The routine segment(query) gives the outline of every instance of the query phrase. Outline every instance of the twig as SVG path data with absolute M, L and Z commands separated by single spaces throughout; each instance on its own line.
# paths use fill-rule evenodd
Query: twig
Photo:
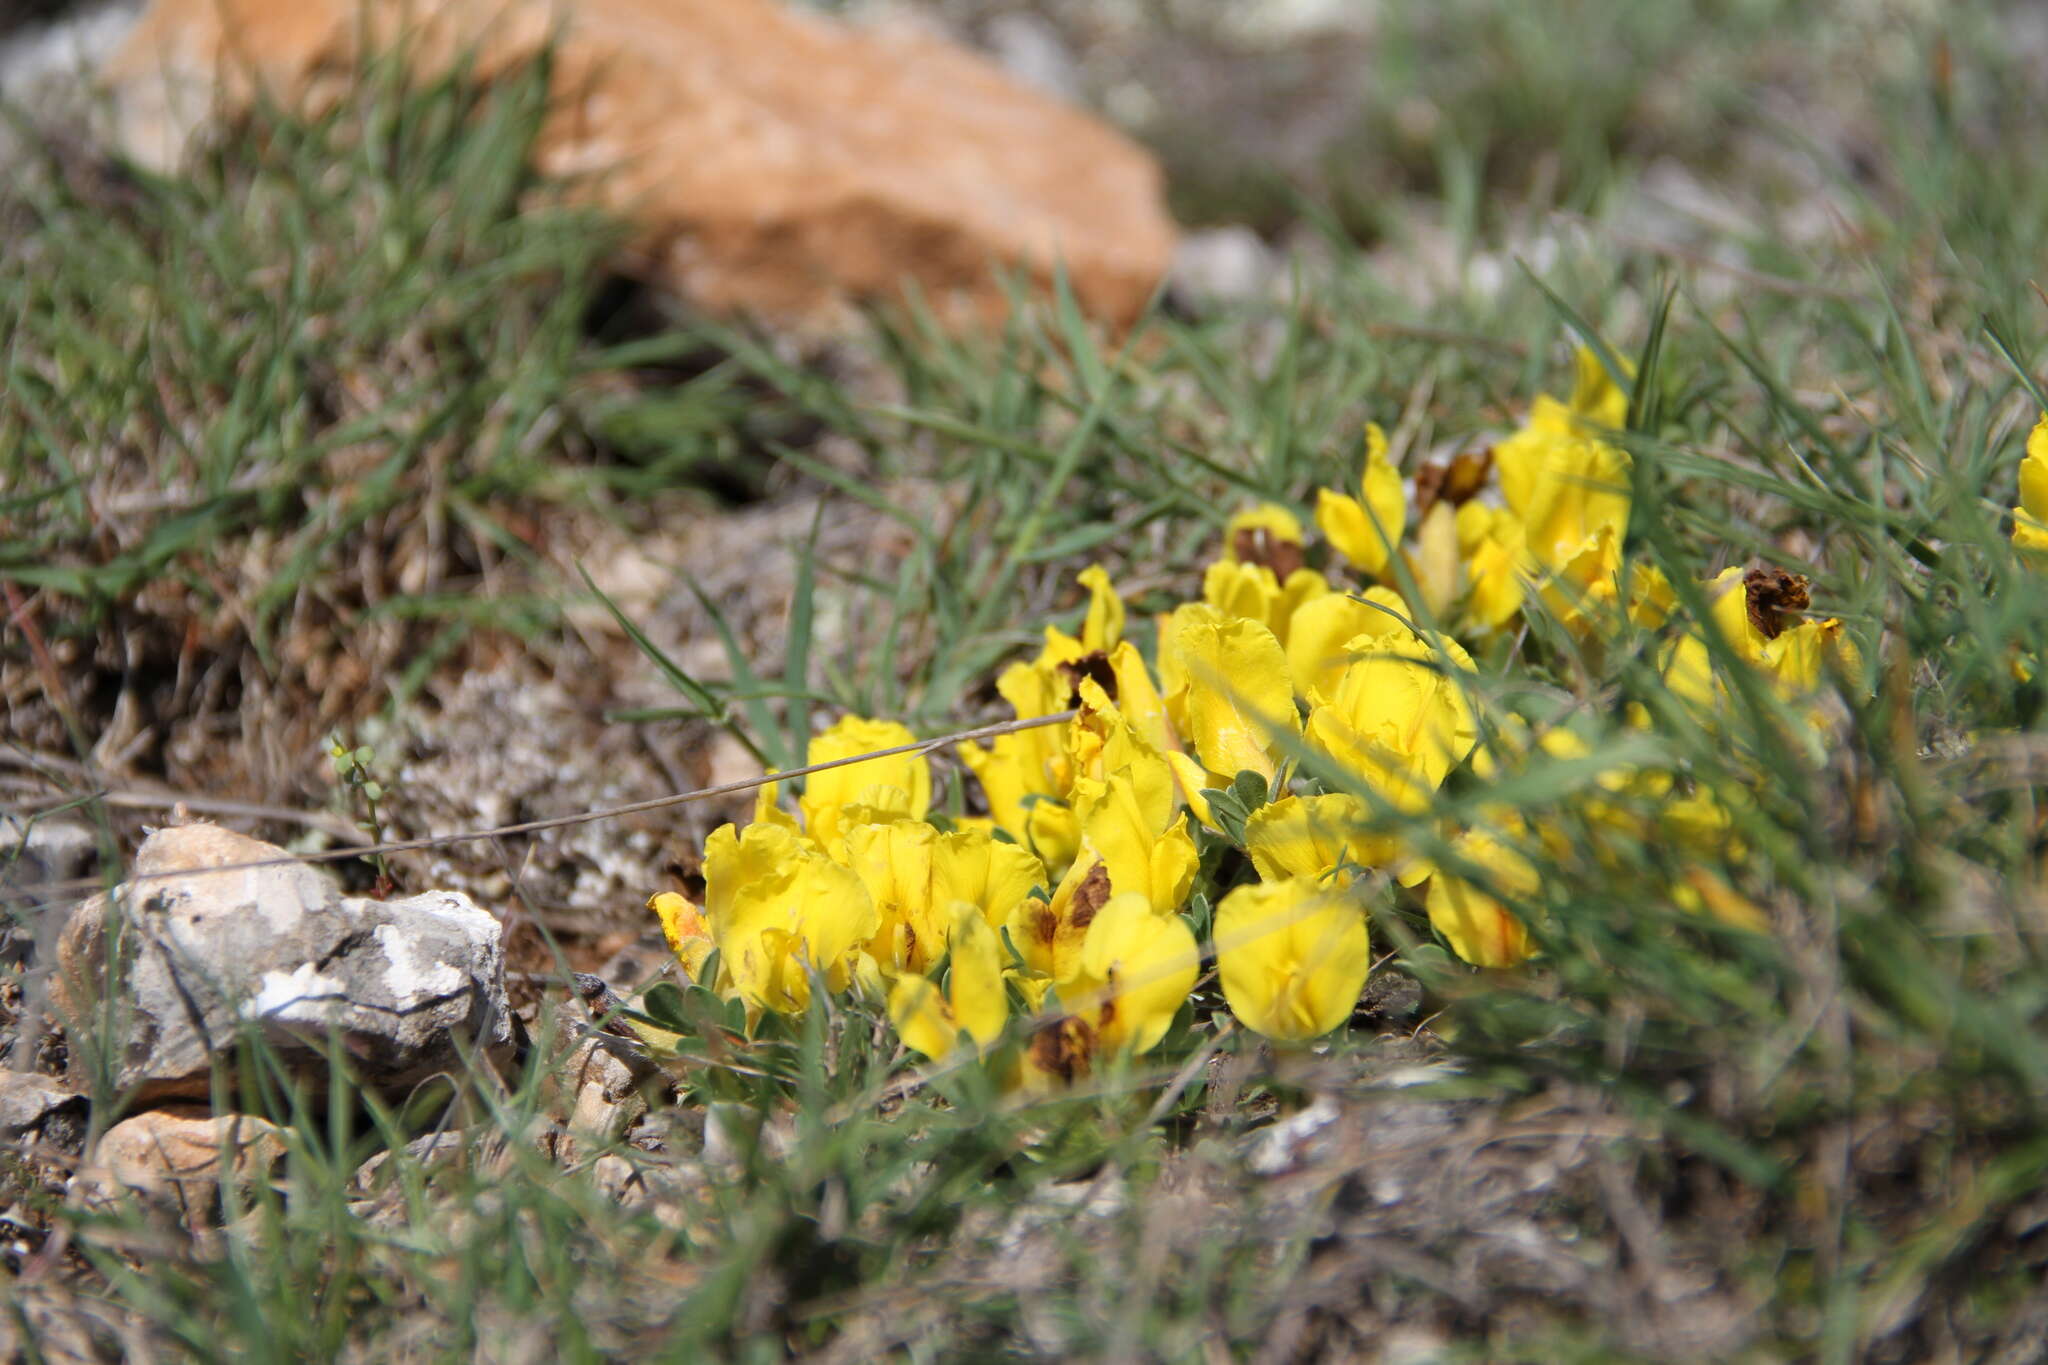
M 91 791 L 79 799 L 127 809 L 170 809 L 182 806 L 194 812 L 299 824 L 359 846 L 367 845 L 370 836 L 328 812 L 294 810 L 290 808 L 208 797 L 166 789 L 137 789 Z M 16 790 L 27 790 L 31 785 L 48 786 L 48 779 L 6 777 L 0 782 Z
M 771 783 L 882 758 L 926 753 L 961 743 L 1065 723 L 1078 714 L 1072 709 L 1050 715 L 1004 722 L 747 779 L 612 807 L 476 830 L 297 855 L 258 859 L 203 868 L 188 868 L 132 875 L 129 883 L 210 873 L 324 862 L 425 849 L 536 832 L 626 816 L 749 791 Z M 28 884 L 21 890 L 60 893 L 94 891 L 102 886 L 98 879 Z

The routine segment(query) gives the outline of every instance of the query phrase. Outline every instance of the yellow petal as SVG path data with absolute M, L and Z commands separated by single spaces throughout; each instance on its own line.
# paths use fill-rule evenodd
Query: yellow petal
M 769 781 L 756 790 L 754 817 L 756 823 L 778 824 L 795 832 L 800 828 L 796 818 L 781 805 L 779 799 L 779 783 Z
M 1208 771 L 1230 775 L 1249 769 L 1270 778 L 1276 769 L 1271 753 L 1275 734 L 1300 732 L 1285 655 L 1270 629 L 1251 621 L 1215 618 L 1189 618 L 1181 622 L 1170 645 L 1185 683 L 1181 705 L 1182 731 Z
M 1463 760 L 1477 741 L 1477 724 L 1464 691 L 1473 666 L 1470 657 L 1456 643 L 1437 636 L 1435 644 L 1403 628 L 1352 641 L 1349 647 L 1358 657 L 1346 669 L 1327 702 L 1312 709 L 1306 733 L 1311 743 L 1351 765 L 1390 801 L 1404 809 L 1420 809 L 1455 764 Z
M 1020 747 L 1007 741 L 1021 739 L 1021 735 L 998 736 L 990 748 L 970 741 L 957 747 L 960 759 L 980 784 L 993 822 L 1021 840 L 1026 828 L 1028 798 L 1041 793 L 1032 783 Z
M 1106 651 L 1114 647 L 1121 639 L 1125 620 L 1125 608 L 1112 583 L 1107 571 L 1100 566 L 1092 566 L 1079 575 L 1079 582 L 1090 591 L 1090 600 L 1081 635 L 1081 646 L 1089 652 Z
M 755 1007 L 800 1013 L 809 1003 L 808 969 L 844 976 L 850 952 L 876 934 L 880 920 L 864 885 L 856 875 L 816 850 L 808 841 L 776 825 L 751 825 L 741 834 L 728 824 L 713 833 L 705 848 L 706 910 L 724 970 L 737 993 Z
M 1210 564 L 1205 572 L 1203 586 L 1203 600 L 1227 617 L 1248 619 L 1263 625 L 1269 624 L 1281 595 L 1281 588 L 1272 570 L 1263 565 L 1219 560 Z
M 956 905 L 949 943 L 951 956 L 948 998 L 956 1025 L 966 1030 L 982 1048 L 1000 1038 L 1009 1017 L 1003 970 L 1004 953 L 996 933 L 977 906 Z
M 1118 713 L 1128 724 L 1133 733 L 1151 749 L 1162 752 L 1173 747 L 1170 724 L 1163 698 L 1153 682 L 1142 656 L 1135 646 L 1125 640 L 1108 654 L 1111 676 L 1117 685 L 1113 703 Z
M 1303 568 L 1294 570 L 1282 584 L 1279 597 L 1273 605 L 1268 623 L 1284 649 L 1289 643 L 1292 619 L 1301 607 L 1310 602 L 1333 594 L 1326 579 L 1314 570 Z
M 1525 579 L 1522 569 L 1522 552 L 1518 543 L 1487 541 L 1475 552 L 1467 566 L 1472 586 L 1466 614 L 1472 622 L 1487 629 L 1500 629 L 1519 612 L 1525 599 Z
M 2021 506 L 2013 509 L 2015 518 L 2013 544 L 2022 551 L 2031 554 L 2048 553 L 2048 413 L 2044 413 L 2029 435 L 2019 474 Z
M 1808 696 L 1820 690 L 1833 668 L 1854 679 L 1860 670 L 1860 659 L 1852 641 L 1845 635 L 1840 620 L 1830 618 L 1823 620 L 1806 620 L 1784 631 L 1764 646 L 1760 663 L 1771 674 L 1784 693 L 1791 696 Z
M 1705 594 L 1709 601 L 1711 618 L 1732 650 L 1747 663 L 1761 663 L 1767 641 L 1750 619 L 1744 569 L 1738 565 L 1725 569 L 1706 585 Z
M 1157 1044 L 1171 1026 L 1172 1018 L 1191 992 L 1199 973 L 1200 951 L 1192 932 L 1178 915 L 1157 915 L 1142 894 L 1111 897 L 1089 925 L 1081 957 L 1081 969 L 1071 989 L 1077 1013 L 1091 1022 L 1102 1051 L 1143 1053 Z M 1069 997 L 1070 988 L 1062 987 L 1062 1000 Z
M 1535 949 L 1523 921 L 1492 893 L 1447 872 L 1438 871 L 1428 884 L 1427 909 L 1431 923 L 1460 958 L 1476 966 L 1496 968 L 1514 966 L 1530 957 Z M 1488 833 L 1474 831 L 1460 837 L 1455 848 L 1463 859 L 1484 869 L 1495 886 L 1519 896 L 1532 896 L 1540 886 L 1535 869 L 1521 853 Z
M 854 826 L 844 836 L 846 863 L 865 886 L 878 918 L 878 929 L 864 945 L 886 977 L 927 972 L 943 953 L 951 902 L 934 895 L 934 854 L 940 833 L 928 823 L 905 821 Z
M 1608 428 L 1622 429 L 1627 421 L 1628 396 L 1615 381 L 1590 347 L 1580 345 L 1575 353 L 1575 386 L 1570 406 L 1573 415 Z M 1633 378 L 1633 366 L 1624 358 L 1617 357 L 1625 372 Z
M 1627 600 L 1630 618 L 1639 626 L 1646 629 L 1656 629 L 1664 625 L 1676 607 L 1676 594 L 1666 575 L 1655 565 L 1638 563 L 1628 566 Z
M 1405 602 L 1391 589 L 1375 586 L 1358 595 L 1331 593 L 1311 599 L 1294 612 L 1285 651 L 1291 679 L 1303 699 L 1314 700 L 1330 693 L 1352 659 L 1348 644 L 1360 636 L 1375 635 L 1398 628 L 1407 615 Z
M 1303 797 L 1291 795 L 1265 805 L 1248 818 L 1244 826 L 1245 848 L 1261 877 L 1268 882 L 1298 878 L 1318 881 L 1340 867 L 1372 868 L 1391 862 L 1398 851 L 1398 841 L 1389 836 L 1365 834 L 1371 816 L 1364 802 L 1342 793 Z
M 889 992 L 888 1013 L 892 1024 L 905 1044 L 929 1058 L 941 1059 L 951 1052 L 956 1044 L 959 1030 L 950 1004 L 929 979 L 921 975 L 906 975 L 898 980 Z
M 1218 828 L 1212 817 L 1206 799 L 1200 794 L 1204 789 L 1227 787 L 1229 779 L 1210 774 L 1195 760 L 1177 749 L 1168 751 L 1164 756 L 1174 773 L 1181 800 L 1186 804 L 1196 820 L 1212 829 Z
M 1052 900 L 1026 899 L 1013 911 L 1008 924 L 1009 937 L 1029 969 L 1062 984 L 1080 972 L 1082 947 L 1090 925 L 1110 896 L 1109 875 L 1098 854 L 1084 848 L 1052 894 Z
M 1215 925 L 1218 973 L 1229 1009 L 1244 1026 L 1275 1040 L 1300 1040 L 1321 1036 L 1348 1020 L 1365 982 L 1371 959 L 1364 910 L 1346 895 L 1305 877 L 1235 887 L 1217 906 Z
M 1464 565 L 1459 549 L 1456 513 L 1449 503 L 1438 500 L 1425 516 L 1417 535 L 1417 548 L 1411 559 L 1411 571 L 1429 614 L 1441 620 L 1464 594 Z
M 930 807 L 931 779 L 928 758 L 919 752 L 855 763 L 810 775 L 800 804 L 807 832 L 823 846 L 830 848 L 838 836 L 842 809 L 856 804 L 899 811 L 911 819 L 922 819 Z M 815 764 L 913 743 L 916 737 L 901 723 L 848 716 L 810 741 L 806 761 Z
M 1504 501 L 1523 526 L 1528 550 L 1544 568 L 1555 570 L 1580 554 L 1586 543 L 1603 530 L 1611 532 L 1618 547 L 1625 537 L 1631 505 L 1630 457 L 1620 449 L 1586 433 L 1574 415 L 1550 399 L 1539 397 L 1527 426 L 1495 446 L 1495 462 Z
M 1048 884 L 1047 871 L 1041 860 L 1024 847 L 1000 841 L 979 830 L 960 829 L 937 836 L 932 851 L 932 884 L 934 898 L 942 902 L 962 901 L 976 906 L 992 926 L 1003 926 L 1035 886 Z
M 700 980 L 703 967 L 715 945 L 710 927 L 695 905 L 676 892 L 662 892 L 651 897 L 648 904 L 660 920 L 666 942 L 692 982 Z

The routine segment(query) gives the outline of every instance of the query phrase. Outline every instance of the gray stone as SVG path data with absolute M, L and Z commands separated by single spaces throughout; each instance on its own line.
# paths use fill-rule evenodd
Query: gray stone
M 42 883 L 72 880 L 87 873 L 97 853 L 97 840 L 91 828 L 81 821 L 63 818 L 41 818 L 25 820 L 13 813 L 0 813 L 0 889 L 24 888 L 24 894 L 32 899 L 44 899 L 32 893 Z
M 24 1072 L 0 1072 L 0 1144 L 18 1150 L 32 1146 L 74 1155 L 82 1151 L 89 1121 L 89 1103 L 86 1097 L 50 1077 Z
M 565 1132 L 555 1154 L 564 1165 L 572 1165 L 622 1138 L 631 1124 L 648 1111 L 647 1102 L 634 1067 L 613 1052 L 604 1036 L 590 1036 L 579 1041 L 563 1064 L 556 1079 L 555 1095 Z
M 116 1082 L 136 1103 L 209 1094 L 212 1068 L 246 1038 L 260 1037 L 295 1074 L 320 1078 L 335 1042 L 362 1083 L 393 1092 L 462 1065 L 468 1056 L 505 1049 L 511 1037 L 499 923 L 459 893 L 436 891 L 390 902 L 344 897 L 327 878 L 276 847 L 205 823 L 154 831 L 139 849 L 131 881 L 75 909 L 59 943 L 56 1009 L 69 1029 L 97 1028 L 118 1059 Z M 109 955 L 117 929 L 121 952 Z
M 1183 237 L 1175 253 L 1169 275 L 1170 288 L 1176 296 L 1193 305 L 1251 302 L 1283 294 L 1288 283 L 1284 264 L 1253 230 L 1240 225 L 1191 232 Z
M 48 1029 L 50 964 L 58 935 L 77 896 L 54 889 L 89 873 L 97 860 L 98 840 L 92 828 L 79 820 L 63 818 L 24 818 L 0 812 L 0 962 L 21 967 L 21 1000 L 12 1037 L 0 1039 L 5 1064 L 22 1071 L 33 1069 Z

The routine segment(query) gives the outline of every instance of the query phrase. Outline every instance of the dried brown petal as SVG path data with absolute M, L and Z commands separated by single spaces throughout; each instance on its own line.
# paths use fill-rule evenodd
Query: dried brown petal
M 1791 619 L 1803 613 L 1810 606 L 1809 583 L 1805 577 L 1777 568 L 1752 568 L 1743 577 L 1749 621 L 1766 640 L 1775 639 L 1792 623 Z
M 1299 543 L 1276 536 L 1266 527 L 1243 527 L 1234 535 L 1231 550 L 1239 562 L 1266 566 L 1283 583 L 1294 572 L 1304 566 L 1304 550 Z
M 1059 665 L 1058 670 L 1069 686 L 1071 695 L 1069 705 L 1078 707 L 1081 703 L 1078 687 L 1084 678 L 1093 680 L 1100 686 L 1111 702 L 1118 700 L 1118 689 L 1116 676 L 1106 652 L 1098 650 Z
M 1069 917 L 1076 930 L 1085 930 L 1111 895 L 1111 884 L 1105 863 L 1097 862 L 1084 877 L 1070 901 Z

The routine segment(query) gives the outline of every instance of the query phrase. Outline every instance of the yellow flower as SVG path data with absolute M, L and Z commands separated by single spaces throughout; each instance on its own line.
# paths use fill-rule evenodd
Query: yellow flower
M 658 915 L 668 945 L 692 982 L 700 981 L 705 962 L 716 946 L 710 927 L 694 904 L 676 892 L 661 892 L 651 897 L 647 906 Z
M 1497 445 L 1494 453 L 1503 499 L 1521 527 L 1525 551 L 1545 578 L 1544 587 L 1554 613 L 1568 625 L 1587 624 L 1616 599 L 1620 559 L 1631 510 L 1630 456 L 1598 436 L 1598 427 L 1619 427 L 1626 414 L 1626 399 L 1587 350 L 1580 348 L 1575 396 L 1569 406 L 1540 394 L 1524 427 Z
M 1163 761 L 1124 767 L 1106 780 L 1086 779 L 1076 784 L 1075 803 L 1087 846 L 1100 855 L 1113 894 L 1139 893 L 1155 911 L 1164 914 L 1176 912 L 1187 899 L 1200 858 L 1184 818 L 1177 813 L 1173 777 Z
M 996 737 L 990 749 L 971 742 L 960 745 L 961 760 L 982 786 L 994 823 L 1042 859 L 1049 869 L 1062 869 L 1072 861 L 1080 839 L 1078 821 L 1055 792 L 1046 743 L 1058 744 L 1058 730 L 1047 728 Z
M 1226 617 L 1243 618 L 1268 627 L 1284 647 L 1288 640 L 1290 623 L 1300 606 L 1330 594 L 1330 587 L 1322 575 L 1308 568 L 1295 568 L 1282 582 L 1266 564 L 1219 560 L 1210 565 L 1204 575 L 1203 601 Z
M 995 737 L 988 747 L 970 741 L 959 746 L 960 759 L 981 784 L 994 822 L 1039 854 L 1051 866 L 1063 866 L 1072 859 L 1078 828 L 1061 804 L 1071 775 L 1067 773 L 1064 739 L 1058 727 L 1044 727 Z M 997 691 L 1010 703 L 1018 720 L 1050 715 L 1067 708 L 1073 687 L 1052 668 L 1019 662 L 1002 671 L 997 680 Z
M 984 1050 L 1000 1037 L 1009 1019 L 1000 941 L 978 907 L 958 903 L 952 907 L 947 945 L 951 955 L 950 974 L 944 995 L 925 975 L 905 975 L 897 981 L 888 996 L 888 1016 L 906 1045 L 935 1060 L 952 1052 L 962 1031 L 967 1033 L 978 1050 Z
M 1575 384 L 1569 410 L 1573 416 L 1602 427 L 1618 430 L 1625 425 L 1629 399 L 1590 347 L 1582 345 L 1575 350 Z M 1630 378 L 1634 375 L 1634 366 L 1623 357 L 1616 358 Z
M 1155 750 L 1168 747 L 1170 730 L 1166 709 L 1137 649 L 1120 639 L 1125 611 L 1106 574 L 1097 566 L 1080 575 L 1092 598 L 1080 640 L 1047 627 L 1045 645 L 1036 659 L 1011 665 L 998 677 L 997 688 L 1019 719 L 1042 717 L 1088 702 L 1085 685 L 1092 681 L 1104 688 L 1100 709 L 1110 711 Z M 1052 872 L 1061 872 L 1072 862 L 1078 846 L 1079 826 L 1067 804 L 1073 779 L 1088 768 L 1076 765 L 1074 752 L 1090 743 L 1068 727 L 1047 727 L 996 737 L 987 747 L 971 742 L 960 745 L 960 758 L 981 784 L 995 823 L 1037 854 Z M 1106 726 L 1090 721 L 1098 733 Z
M 1791 620 L 1804 612 L 1807 602 L 1806 580 L 1782 571 L 1748 570 L 1736 565 L 1723 571 L 1704 587 L 1709 600 L 1709 621 L 1740 661 L 1761 671 L 1787 700 L 1807 699 L 1819 691 L 1833 667 L 1852 679 L 1861 673 L 1860 655 L 1837 618 Z M 1663 670 L 1666 687 L 1674 694 L 1708 711 L 1721 706 L 1726 692 L 1712 670 L 1712 656 L 1705 639 L 1696 630 L 1675 641 L 1666 653 Z
M 1073 979 L 1081 969 L 1081 952 L 1088 930 L 1111 895 L 1108 869 L 1097 852 L 1084 848 L 1053 891 L 1050 902 L 1031 897 L 1014 908 L 1007 926 L 1012 943 L 1032 973 L 1063 983 Z
M 1860 654 L 1837 618 L 1807 620 L 1781 633 L 1765 646 L 1761 664 L 1788 696 L 1809 696 L 1819 691 L 1832 668 L 1853 679 L 1860 673 Z
M 2013 509 L 2015 522 L 2012 537 L 2013 543 L 2020 551 L 2039 554 L 2048 553 L 2048 413 L 2044 413 L 2029 435 L 2019 475 L 2021 505 Z
M 859 877 L 818 851 L 809 840 L 777 825 L 754 824 L 741 833 L 728 823 L 712 833 L 705 845 L 706 913 L 720 956 L 723 983 L 753 1007 L 800 1014 L 810 1002 L 810 970 L 821 972 L 832 989 L 843 988 L 853 950 L 876 934 L 880 919 Z
M 1047 872 L 1041 861 L 1024 848 L 992 838 L 984 831 L 961 829 L 940 835 L 932 852 L 934 894 L 948 900 L 969 903 L 980 909 L 991 927 L 1000 928 L 1034 888 L 1047 882 Z
M 1083 677 L 1077 686 L 1078 713 L 1066 730 L 1068 786 L 1065 793 L 1069 806 L 1076 805 L 1076 793 L 1085 780 L 1104 781 L 1110 773 L 1127 768 L 1158 769 L 1161 782 L 1167 780 L 1165 761 L 1154 737 L 1141 731 L 1093 677 Z M 1161 739 L 1168 738 L 1167 721 L 1161 706 L 1150 729 Z
M 1269 778 L 1277 771 L 1273 756 L 1275 735 L 1300 733 L 1285 653 L 1270 630 L 1254 621 L 1228 618 L 1204 604 L 1187 604 L 1177 609 L 1168 623 L 1160 660 L 1167 707 L 1179 733 L 1192 745 L 1203 769 L 1226 784 L 1238 771 L 1253 770 Z M 1187 763 L 1174 764 L 1185 780 Z
M 1569 427 L 1559 430 L 1554 410 L 1498 445 L 1495 451 L 1503 498 L 1524 528 L 1528 549 L 1545 568 L 1560 569 L 1583 553 L 1587 543 L 1606 532 L 1618 542 L 1625 535 L 1630 511 L 1629 458 L 1625 452 L 1598 439 L 1578 435 Z
M 1153 750 L 1161 752 L 1174 746 L 1170 720 L 1162 696 L 1137 648 L 1126 640 L 1106 655 L 1116 691 L 1108 699 L 1136 737 Z
M 884 977 L 928 972 L 943 952 L 948 924 L 957 905 L 972 904 L 992 926 L 1005 924 L 1021 902 L 1045 876 L 1041 862 L 1024 848 L 997 842 L 985 831 L 968 829 L 943 834 L 924 822 L 906 820 L 856 826 L 845 834 L 846 862 L 866 887 L 878 917 L 878 929 L 865 945 Z
M 1399 544 L 1405 523 L 1406 501 L 1400 477 L 1387 458 L 1388 441 L 1377 423 L 1367 425 L 1367 457 L 1361 474 L 1360 499 L 1329 489 L 1318 490 L 1315 521 L 1335 549 L 1363 572 L 1377 578 L 1385 573 L 1393 548 Z
M 1534 945 L 1522 920 L 1490 891 L 1441 869 L 1430 879 L 1426 907 L 1432 925 L 1462 960 L 1477 966 L 1495 968 L 1514 966 L 1534 954 Z M 1534 896 L 1541 884 L 1535 867 L 1519 851 L 1489 832 L 1473 829 L 1456 840 L 1453 847 L 1460 858 L 1486 871 L 1492 885 L 1520 899 Z
M 1228 520 L 1223 537 L 1222 558 L 1224 562 L 1262 564 L 1280 573 L 1300 563 L 1304 540 L 1302 524 L 1292 511 L 1276 503 L 1263 503 L 1256 507 L 1239 511 Z
M 1370 949 L 1364 911 L 1342 889 L 1329 887 L 1308 876 L 1239 886 L 1223 897 L 1216 910 L 1215 933 L 1218 972 L 1225 998 L 1234 1016 L 1249 1029 L 1276 1040 L 1295 1041 L 1321 1036 L 1349 1019 L 1370 970 Z
M 1393 590 L 1376 585 L 1357 595 L 1331 593 L 1306 602 L 1295 612 L 1285 649 L 1290 676 L 1298 695 L 1314 704 L 1330 694 L 1355 655 L 1350 645 L 1359 638 L 1376 636 L 1400 629 L 1407 618 L 1407 606 Z
M 1473 661 L 1456 643 L 1440 637 L 1434 644 L 1402 626 L 1393 630 L 1353 641 L 1349 647 L 1358 657 L 1345 669 L 1329 699 L 1311 709 L 1306 731 L 1307 742 L 1350 767 L 1389 802 L 1404 810 L 1421 810 L 1450 770 L 1468 754 L 1478 739 L 1476 722 L 1464 689 Z
M 1457 512 L 1457 527 L 1469 589 L 1464 620 L 1472 626 L 1487 630 L 1499 630 L 1520 611 L 1525 595 L 1525 581 L 1530 572 L 1525 532 L 1519 519 L 1509 511 L 1468 500 Z
M 1017 1072 L 1011 1084 L 1029 1094 L 1055 1093 L 1090 1074 L 1098 1050 L 1093 1028 L 1082 1018 L 1069 1014 L 1050 1018 L 1033 1031 L 1019 1058 Z
M 928 760 L 924 754 L 914 753 L 850 764 L 810 775 L 800 802 L 806 832 L 825 850 L 835 850 L 850 810 L 868 819 L 895 817 L 922 819 L 929 808 L 932 787 Z M 913 743 L 916 737 L 901 723 L 848 716 L 810 741 L 806 761 L 815 764 Z
M 1110 650 L 1121 640 L 1125 619 L 1125 608 L 1106 570 L 1095 564 L 1078 575 L 1078 582 L 1090 591 L 1090 603 L 1082 625 L 1081 645 L 1086 652 L 1098 652 Z
M 1107 651 L 1115 646 L 1121 638 L 1126 615 L 1124 606 L 1106 570 L 1097 564 L 1077 575 L 1077 582 L 1089 591 L 1089 602 L 1078 639 L 1051 625 L 1044 627 L 1042 648 L 1029 667 L 1049 676 L 1054 676 L 1061 665 L 1069 664 L 1090 654 Z M 1063 709 L 1054 705 L 1051 710 Z
M 1063 1001 L 1092 1028 L 1096 1049 L 1100 1054 L 1143 1053 L 1158 1044 L 1197 981 L 1201 954 L 1192 932 L 1179 916 L 1156 914 L 1142 893 L 1112 896 L 1088 926 L 1077 974 L 1060 988 Z
M 1209 564 L 1203 579 L 1203 600 L 1226 617 L 1239 617 L 1270 625 L 1274 609 L 1281 596 L 1281 588 L 1271 569 L 1263 565 L 1219 560 Z
M 1395 857 L 1399 842 L 1389 836 L 1365 834 L 1371 816 L 1363 800 L 1341 793 L 1303 797 L 1291 795 L 1263 806 L 1244 822 L 1244 846 L 1261 878 L 1271 883 L 1294 879 L 1321 880 L 1337 868 L 1370 868 L 1384 865 Z
M 1459 544 L 1458 513 L 1447 501 L 1440 500 L 1431 506 L 1418 529 L 1416 549 L 1409 557 L 1410 571 L 1429 614 L 1441 621 L 1447 621 L 1449 612 L 1466 594 L 1466 574 Z

